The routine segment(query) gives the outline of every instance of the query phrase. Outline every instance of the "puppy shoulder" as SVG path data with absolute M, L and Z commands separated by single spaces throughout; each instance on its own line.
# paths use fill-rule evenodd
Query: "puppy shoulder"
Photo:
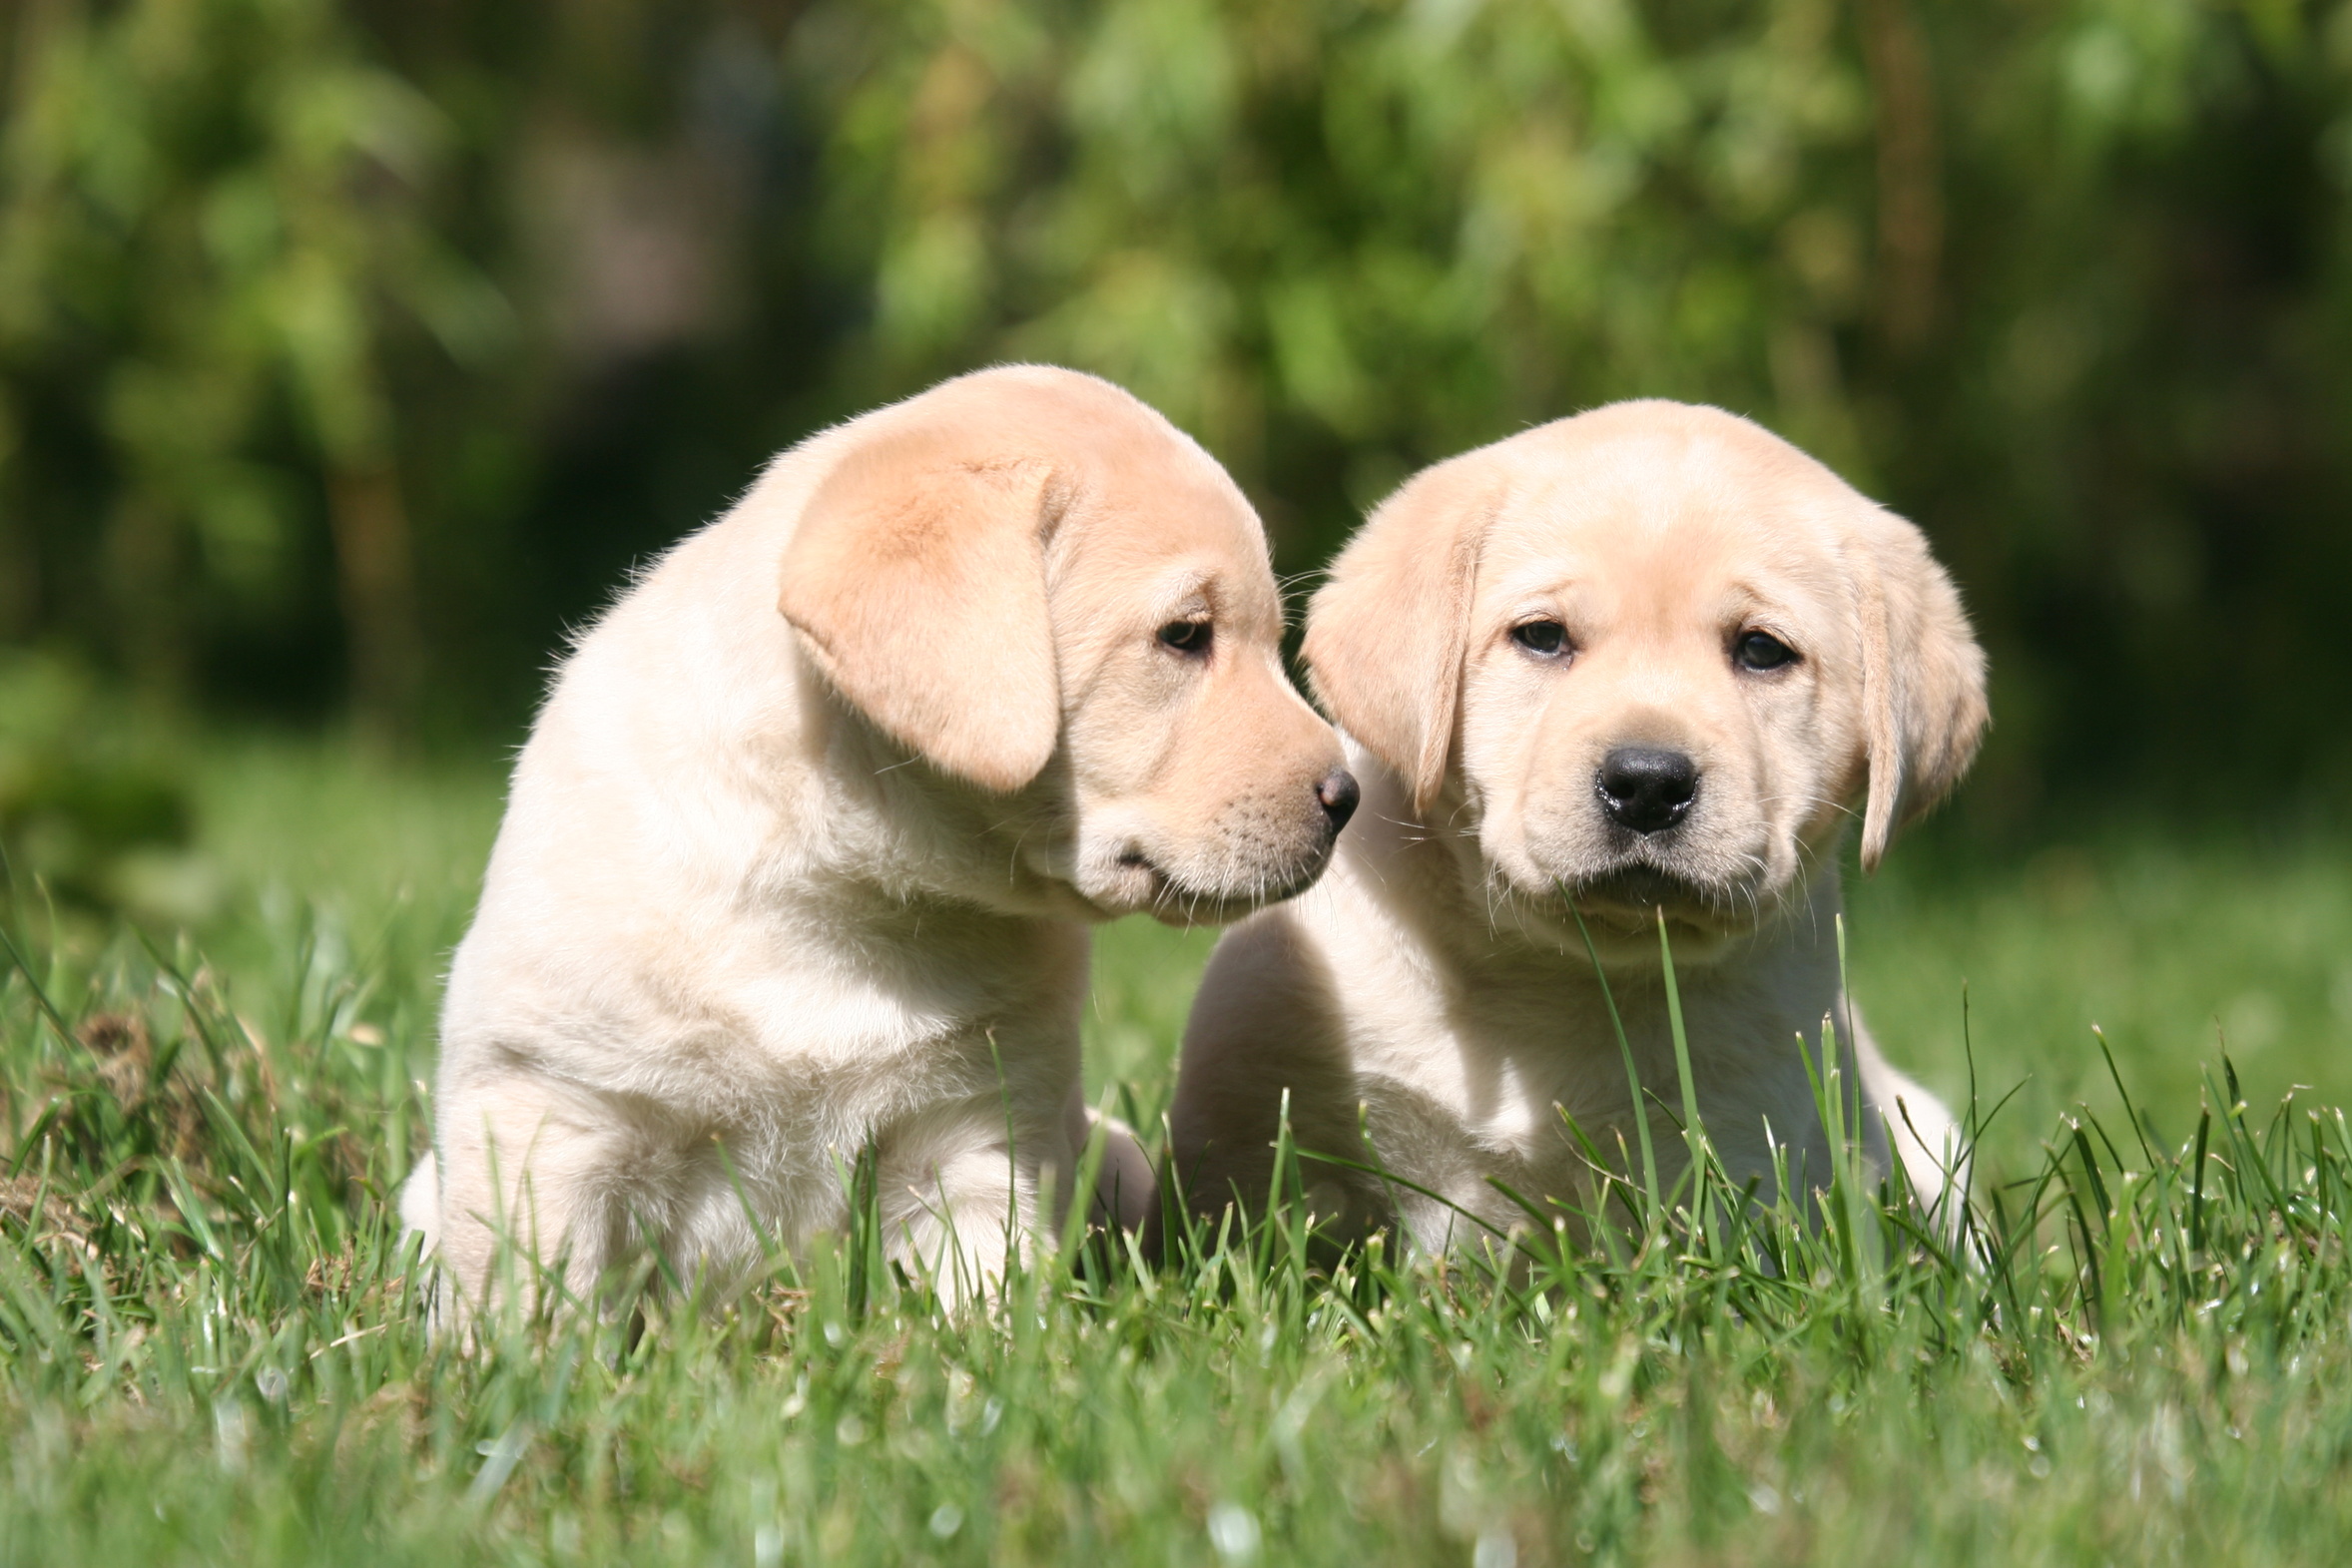
M 1324 945 L 1291 904 L 1265 909 L 1241 922 L 1220 939 L 1205 971 L 1187 1029 L 1187 1038 L 1259 1032 L 1259 1026 L 1278 1017 L 1284 1027 L 1336 1012 L 1336 991 Z
M 1214 954 L 1189 1020 L 1171 1119 L 1171 1175 L 1197 1213 L 1211 1214 L 1237 1196 L 1247 1207 L 1265 1192 L 1286 1110 L 1292 1139 L 1300 1150 L 1359 1156 L 1357 1087 L 1331 965 L 1324 947 L 1291 904 L 1261 912 L 1226 936 Z
M 1352 1108 L 1354 1100 L 1344 1021 L 1333 963 L 1314 934 L 1287 904 L 1261 912 L 1230 931 L 1214 952 L 1188 1019 L 1176 1111 L 1181 1143 L 1184 1124 L 1193 1123 L 1206 1138 L 1210 1124 L 1228 1129 L 1271 1127 L 1284 1091 L 1291 1095 L 1294 1117 L 1325 1114 L 1310 1107 Z

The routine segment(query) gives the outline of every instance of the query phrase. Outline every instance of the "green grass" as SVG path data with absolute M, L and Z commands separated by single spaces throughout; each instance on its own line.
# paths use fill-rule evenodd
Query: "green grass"
M 251 743 L 190 750 L 195 838 L 93 875 L 131 914 L 21 892 L 5 926 L 32 971 L 0 981 L 0 1105 L 13 1166 L 0 1197 L 0 1558 L 13 1562 L 2330 1562 L 2352 1554 L 2352 1135 L 2304 1106 L 2352 1098 L 2352 888 L 2345 843 L 2321 832 L 2264 849 L 2117 831 L 2018 863 L 1971 863 L 1931 843 L 1855 895 L 1855 985 L 1890 1055 L 1965 1099 L 1962 986 L 1986 1101 L 2026 1083 L 1987 1134 L 1975 1264 L 1948 1265 L 1873 1194 L 1843 1191 L 1812 1230 L 1769 1215 L 1700 1229 L 1634 1202 L 1642 1231 L 1533 1262 L 1515 1283 L 1358 1256 L 1331 1278 L 1278 1226 L 1154 1277 L 1098 1255 L 1018 1283 L 1009 1306 L 950 1318 L 873 1281 L 853 1248 L 824 1253 L 723 1311 L 656 1311 L 645 1326 L 508 1324 L 470 1359 L 427 1340 L 382 1203 L 420 1141 L 439 965 L 464 923 L 498 805 L 494 768 L 374 773 L 326 746 Z M 1125 1085 L 1147 1120 L 1165 1100 L 1174 1042 L 1208 938 L 1129 922 L 1103 933 L 1088 1028 L 1091 1081 Z M 2200 1087 L 2225 1033 L 2245 1104 Z M 2102 1025 L 2143 1121 L 2123 1113 L 2089 1027 Z

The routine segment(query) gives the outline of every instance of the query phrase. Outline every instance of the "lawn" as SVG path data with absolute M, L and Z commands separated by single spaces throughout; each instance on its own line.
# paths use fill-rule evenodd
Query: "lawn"
M 721 1309 L 653 1312 L 642 1326 L 508 1324 L 471 1358 L 429 1341 L 382 1203 L 420 1140 L 439 964 L 462 928 L 497 811 L 496 766 L 368 769 L 331 744 L 258 740 L 194 744 L 172 755 L 194 812 L 187 844 L 122 853 L 52 899 L 21 864 L 5 927 L 24 964 L 0 983 L 0 1100 L 14 1161 L 0 1200 L 0 1413 L 14 1434 L 0 1486 L 0 1555 L 31 1562 L 2340 1562 L 2352 1557 L 2352 1134 L 2329 1107 L 2352 1097 L 2352 845 L 2320 828 L 2259 842 L 2108 825 L 2016 859 L 1983 859 L 1951 829 L 1898 853 L 1850 914 L 1855 989 L 1890 1055 L 1957 1100 L 2010 1098 L 1984 1140 L 1976 1261 L 1944 1261 L 1873 1194 L 1841 1188 L 1820 1226 L 1663 1216 L 1609 1248 L 1540 1258 L 1515 1282 L 1359 1256 L 1331 1275 L 1277 1228 L 1152 1276 L 1095 1254 L 1016 1283 L 1009 1305 L 950 1318 L 878 1279 L 857 1245 L 780 1267 L 774 1283 Z M 1088 1069 L 1154 1111 L 1208 936 L 1125 922 L 1100 939 Z M 2138 1104 L 2124 1112 L 2092 1024 Z M 2225 1042 L 2243 1102 L 2216 1090 Z

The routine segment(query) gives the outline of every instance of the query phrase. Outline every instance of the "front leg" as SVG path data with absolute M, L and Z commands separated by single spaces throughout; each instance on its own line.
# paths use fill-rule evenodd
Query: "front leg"
M 1066 1128 L 1060 1116 L 1008 1116 L 1003 1100 L 993 1094 L 936 1109 L 892 1128 L 877 1142 L 878 1199 L 885 1254 L 953 1306 L 999 1292 L 1011 1259 L 1033 1260 L 1039 1235 L 1050 1248 L 1064 1216 L 1075 1161 Z
M 1864 1020 L 1854 1017 L 1856 1068 L 1866 1100 L 1893 1156 L 1901 1162 L 1912 1191 L 1946 1236 L 1958 1236 L 1970 1180 L 1971 1153 L 1960 1125 L 1940 1098 L 1886 1061 Z
M 1393 1219 L 1383 1185 L 1350 1167 L 1372 1161 L 1359 1116 L 1363 1095 L 1324 948 L 1289 905 L 1258 914 L 1222 939 L 1213 954 L 1188 1020 L 1171 1118 L 1172 1147 L 1165 1179 L 1173 1193 L 1152 1204 L 1142 1246 L 1146 1256 L 1165 1259 L 1173 1253 L 1167 1224 L 1179 1214 L 1214 1238 L 1229 1208 L 1243 1223 L 1263 1217 L 1272 1193 L 1285 1116 L 1308 1206 L 1335 1243 L 1361 1238 Z
M 1123 1120 L 1087 1106 L 1080 1085 L 1072 1085 L 1064 1112 L 1065 1135 L 1081 1164 L 1093 1139 L 1101 1139 L 1101 1156 L 1095 1177 L 1089 1219 L 1092 1225 L 1116 1233 L 1141 1233 L 1157 1202 L 1156 1179 L 1136 1132 Z
M 559 1298 L 587 1302 L 615 1257 L 626 1218 L 622 1174 L 642 1168 L 625 1129 L 579 1106 L 570 1092 L 525 1073 L 509 1073 L 456 1086 L 439 1111 L 437 1151 L 411 1179 L 401 1207 L 408 1225 L 423 1231 L 454 1289 L 454 1300 L 436 1305 L 435 1316 L 462 1324 L 502 1301 L 517 1301 L 530 1310 Z

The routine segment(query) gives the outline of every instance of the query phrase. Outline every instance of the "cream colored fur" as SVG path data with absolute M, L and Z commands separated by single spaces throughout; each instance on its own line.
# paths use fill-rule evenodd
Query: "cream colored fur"
M 1590 926 L 1646 1090 L 1680 1113 L 1655 921 L 1662 907 L 1672 941 L 1701 1114 L 1734 1176 L 1771 1182 L 1776 1144 L 1799 1181 L 1825 1182 L 1830 1153 L 1796 1040 L 1819 1051 L 1824 1016 L 1836 1016 L 1848 1087 L 1859 1081 L 1868 1159 L 1887 1169 L 1890 1121 L 1912 1183 L 1935 1202 L 1954 1163 L 1955 1128 L 1943 1104 L 1886 1064 L 1841 992 L 1836 935 L 1839 843 L 1861 804 L 1864 863 L 1875 864 L 1896 824 L 1931 807 L 1968 765 L 1985 722 L 1983 661 L 1952 586 L 1916 531 L 1762 428 L 1716 410 L 1655 401 L 1619 404 L 1538 428 L 1425 470 L 1379 509 L 1341 558 L 1312 608 L 1305 653 L 1317 691 L 1346 734 L 1366 798 L 1330 873 L 1312 893 L 1236 927 L 1216 949 L 1188 1027 L 1173 1117 L 1174 1171 L 1195 1211 L 1264 1202 L 1283 1095 L 1301 1148 L 1379 1165 L 1441 1199 L 1308 1162 L 1313 1206 L 1345 1231 L 1398 1222 L 1420 1248 L 1448 1249 L 1527 1222 L 1490 1178 L 1529 1198 L 1584 1199 L 1592 1179 L 1561 1112 L 1615 1158 L 1636 1143 L 1628 1075 L 1571 903 Z M 1596 786 L 1601 759 L 1619 745 L 1679 749 L 1700 766 L 1699 787 L 1681 824 L 1644 838 L 1607 819 Z M 1760 629 L 1797 651 L 1797 663 L 1770 672 L 1734 667 L 1736 640 Z M 1564 628 L 1567 653 L 1544 659 L 1513 640 L 1513 629 L 1541 620 Z M 1686 1163 L 1675 1124 L 1653 1103 L 1651 1131 L 1667 1181 Z
M 576 646 L 521 756 L 475 923 L 456 954 L 443 1011 L 435 1148 L 405 1188 L 401 1210 L 446 1265 L 464 1312 L 493 1293 L 499 1234 L 579 1297 L 638 1246 L 656 1247 L 683 1276 L 737 1277 L 770 1241 L 791 1248 L 848 1223 L 842 1171 L 872 1150 L 888 1253 L 959 1297 L 984 1288 L 1027 1237 L 1058 1225 L 1089 1123 L 1079 1090 L 1079 1022 L 1088 969 L 1088 923 L 1142 910 L 1171 921 L 1226 918 L 1299 889 L 1323 869 L 1337 829 L 1317 794 L 1341 763 L 1338 739 L 1291 688 L 1280 666 L 1281 606 L 1258 519 L 1219 465 L 1145 406 L 1108 384 L 1069 371 L 1018 366 L 976 373 L 819 435 L 779 457 L 735 508 L 664 557 Z M 1133 1140 L 1112 1126 L 1098 1207 L 1133 1225 L 1151 1180 Z M 1170 622 L 1207 622 L 1207 652 L 1182 652 L 1157 635 Z

